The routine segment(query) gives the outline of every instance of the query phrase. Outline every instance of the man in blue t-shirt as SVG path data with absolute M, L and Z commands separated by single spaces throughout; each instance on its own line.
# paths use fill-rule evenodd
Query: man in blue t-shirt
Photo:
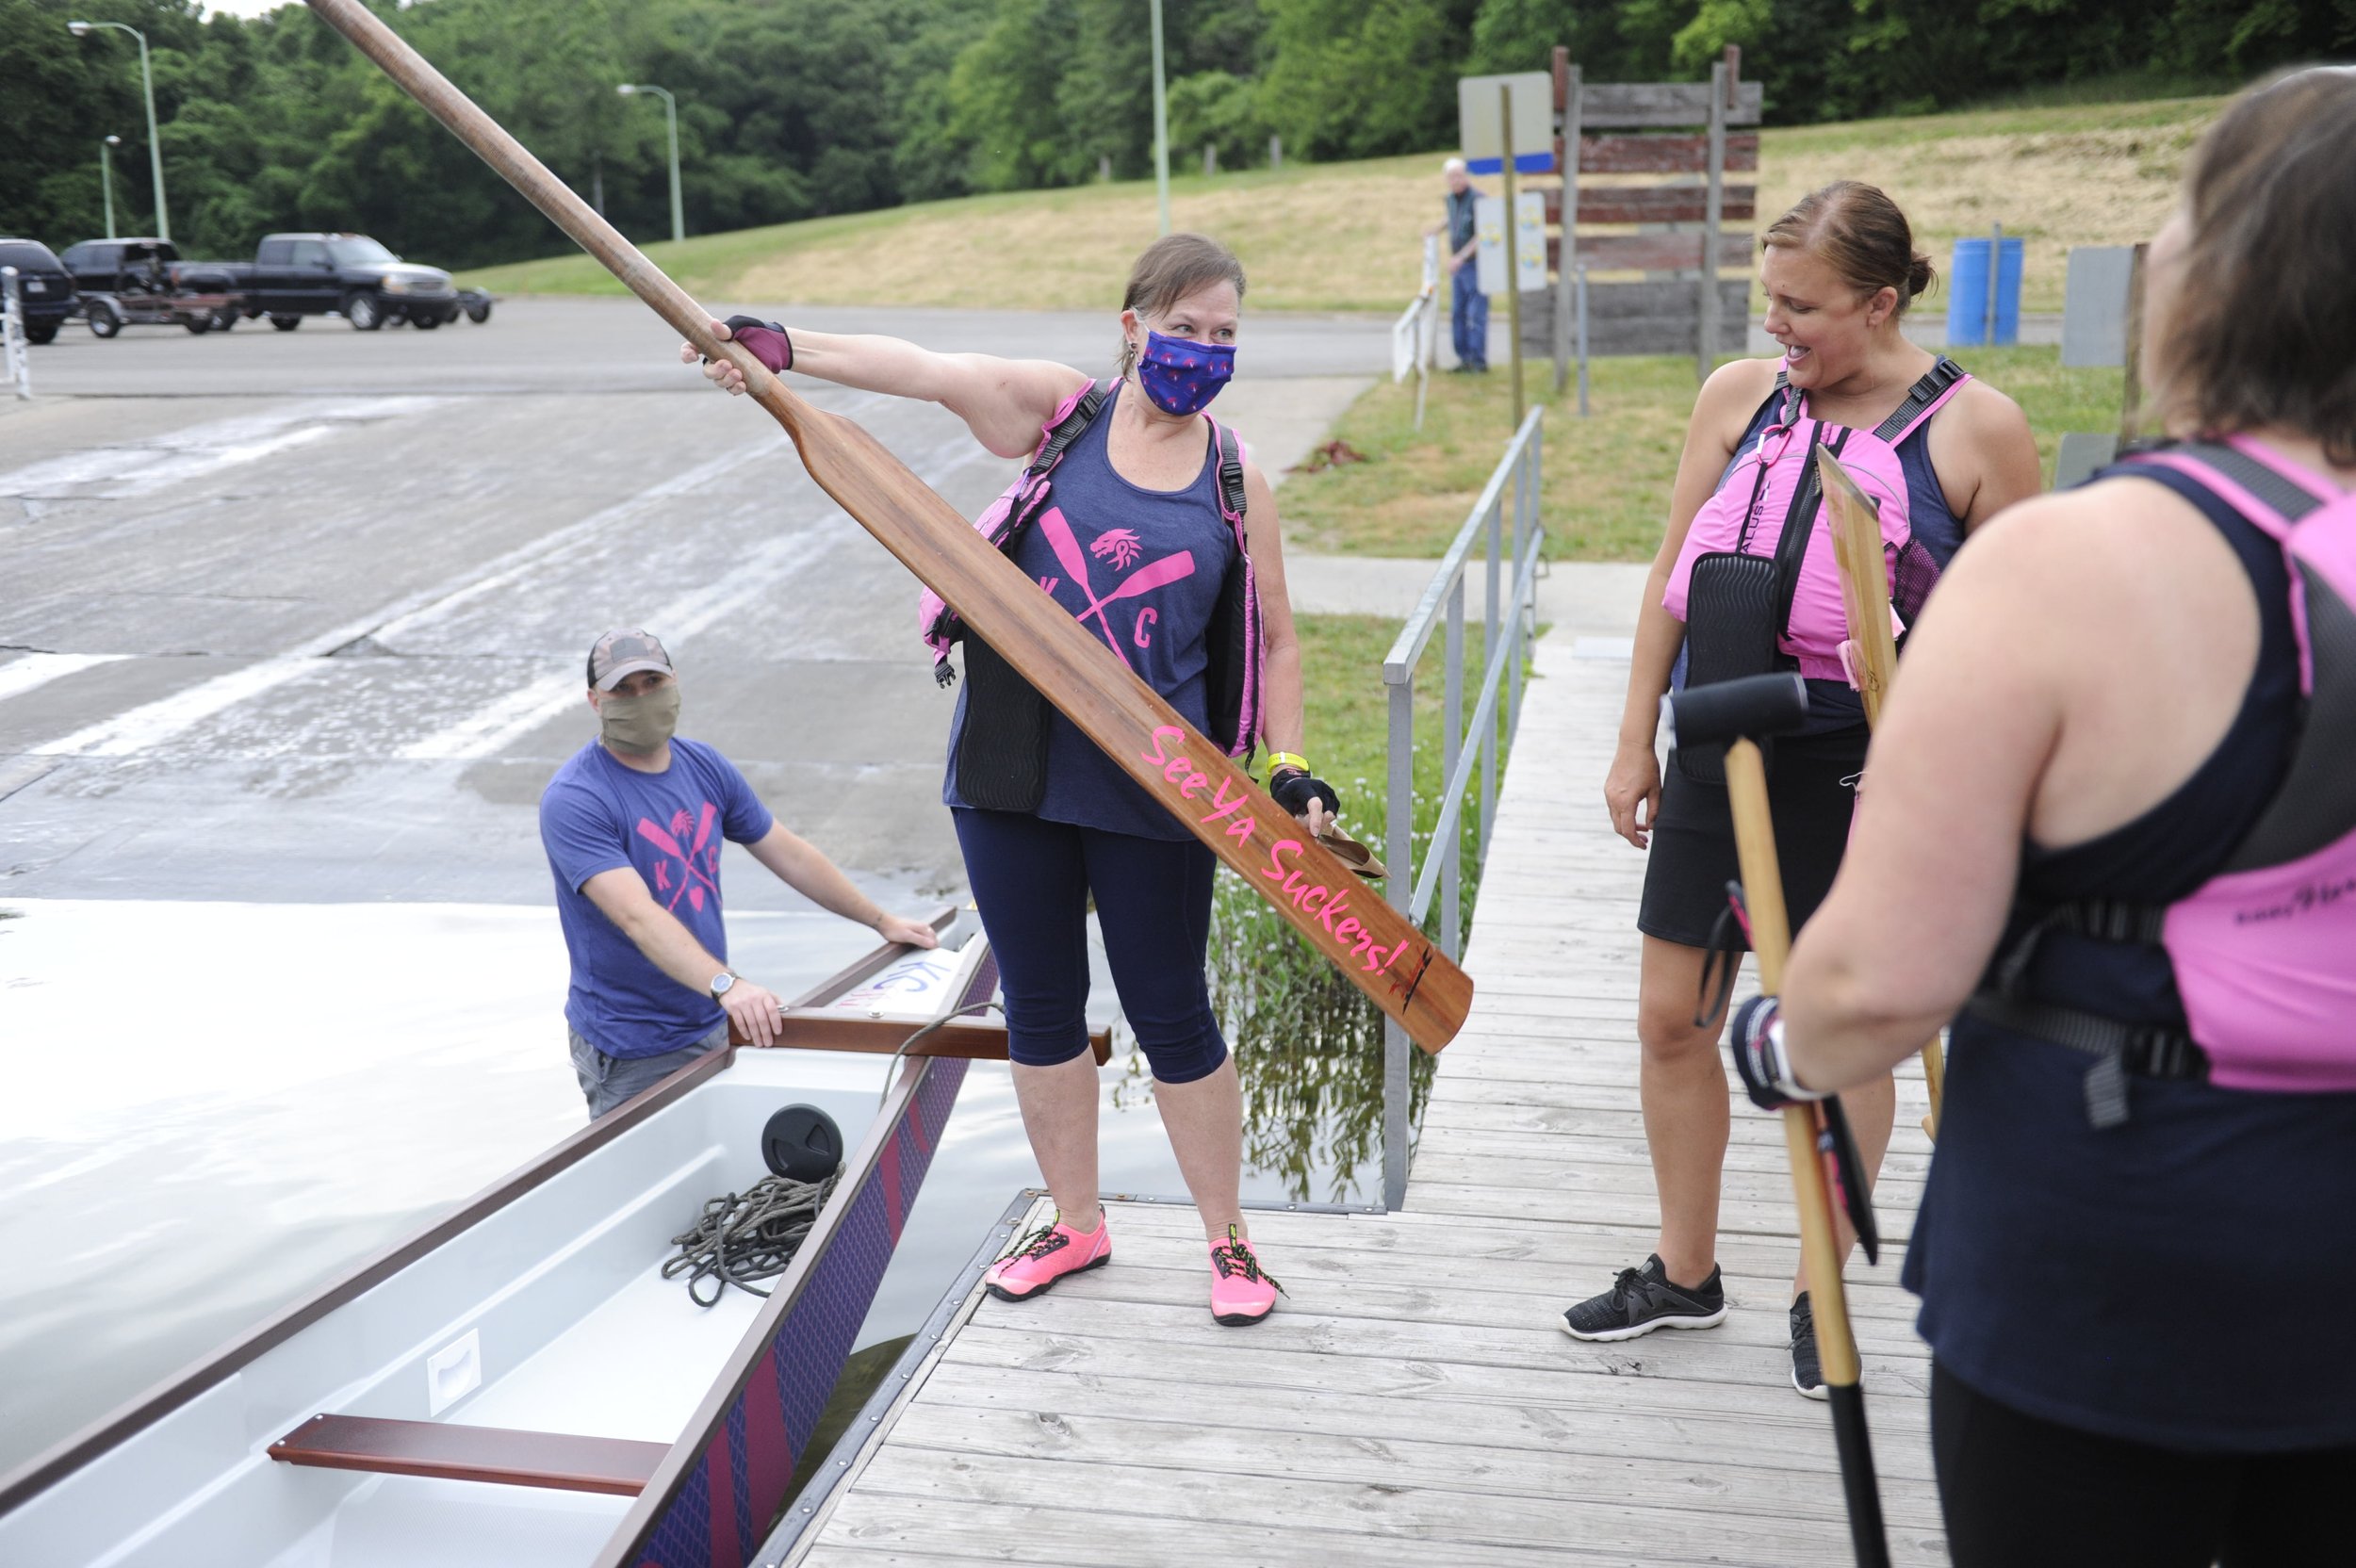
M 644 631 L 613 631 L 598 639 L 588 657 L 588 698 L 601 733 L 561 767 L 541 796 L 540 824 L 572 967 L 566 1011 L 574 1065 L 594 1119 L 691 1061 L 727 1045 L 730 1021 L 758 1046 L 775 1037 L 780 1002 L 772 992 L 728 969 L 718 862 L 723 839 L 740 843 L 792 888 L 831 912 L 873 927 L 887 940 L 932 948 L 937 939 L 927 924 L 881 912 L 823 854 L 776 822 L 734 765 L 710 745 L 674 737 L 681 698 L 672 662 L 659 641 Z

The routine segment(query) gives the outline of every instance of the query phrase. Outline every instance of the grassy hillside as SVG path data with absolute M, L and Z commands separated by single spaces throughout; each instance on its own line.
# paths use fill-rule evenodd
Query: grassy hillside
M 2017 108 L 1766 131 L 1759 177 L 1761 223 L 1808 190 L 1835 178 L 1859 178 L 1887 188 L 1915 219 L 1919 239 L 1943 266 L 1954 238 L 1998 223 L 2027 240 L 2026 309 L 2059 309 L 2067 247 L 2146 238 L 2167 214 L 2184 155 L 2223 100 L 2199 99 Z M 818 304 L 890 303 L 959 307 L 1109 309 L 1129 260 L 1156 232 L 1151 183 L 1127 183 L 963 199 L 649 245 L 648 253 L 694 293 L 715 300 Z M 1247 264 L 1255 307 L 1292 310 L 1396 310 L 1415 286 L 1420 228 L 1438 213 L 1438 155 L 1173 179 L 1173 222 L 1224 238 Z M 465 281 L 503 293 L 617 293 L 622 288 L 587 258 L 578 255 L 480 270 Z
M 1328 553 L 1438 557 L 1453 538 L 1494 468 L 1512 423 L 1507 377 L 1496 372 L 1484 377 L 1435 376 L 1421 433 L 1413 430 L 1414 384 L 1377 383 L 1344 414 L 1333 431 L 1366 461 L 1289 475 L 1279 494 L 1289 547 Z M 1594 366 L 1592 416 L 1577 418 L 1575 398 L 1557 399 L 1544 362 L 1529 367 L 1530 400 L 1548 404 L 1543 451 L 1548 557 L 1557 560 L 1644 561 L 1657 549 L 1695 390 L 1691 358 L 1632 357 L 1599 360 Z M 1965 367 L 2020 403 L 2037 440 L 2048 483 L 2062 433 L 2117 429 L 2123 378 L 2118 369 L 2066 369 L 2055 347 L 1957 350 Z

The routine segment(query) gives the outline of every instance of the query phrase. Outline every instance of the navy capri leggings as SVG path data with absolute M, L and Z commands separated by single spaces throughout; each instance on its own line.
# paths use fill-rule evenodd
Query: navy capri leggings
M 1042 820 L 1031 814 L 960 808 L 952 812 L 978 911 L 1000 967 L 1011 1059 L 1027 1066 L 1054 1066 L 1076 1057 L 1088 1048 L 1085 1006 L 1090 988 L 1085 914 L 1093 892 L 1106 956 L 1122 1009 L 1157 1082 L 1182 1085 L 1209 1075 L 1227 1059 L 1228 1050 L 1210 1005 L 1204 970 L 1216 858 L 1195 841 L 1165 841 Z

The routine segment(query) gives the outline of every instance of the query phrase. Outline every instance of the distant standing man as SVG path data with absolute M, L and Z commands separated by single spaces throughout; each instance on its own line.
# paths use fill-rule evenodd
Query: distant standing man
M 1481 194 L 1470 180 L 1464 159 L 1450 156 L 1443 165 L 1447 188 L 1445 220 L 1426 232 L 1436 233 L 1446 230 L 1449 251 L 1447 266 L 1450 275 L 1452 339 L 1458 370 L 1476 374 L 1487 371 L 1488 300 L 1479 287 L 1477 204 Z
M 653 635 L 620 629 L 598 638 L 589 654 L 587 702 L 599 720 L 599 735 L 561 766 L 541 797 L 540 824 L 572 966 L 566 1012 L 574 1066 L 594 1119 L 687 1063 L 728 1045 L 730 1021 L 757 1046 L 776 1037 L 780 1002 L 770 990 L 728 969 L 720 889 L 720 842 L 736 841 L 795 890 L 833 913 L 872 927 L 887 940 L 931 948 L 937 939 L 929 925 L 882 912 L 823 854 L 776 822 L 734 765 L 709 744 L 674 737 L 681 694 L 669 656 Z

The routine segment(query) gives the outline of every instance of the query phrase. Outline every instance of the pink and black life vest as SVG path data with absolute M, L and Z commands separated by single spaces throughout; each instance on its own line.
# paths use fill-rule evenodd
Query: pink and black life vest
M 1261 617 L 1246 531 L 1247 505 L 1242 444 L 1234 430 L 1211 418 L 1218 454 L 1217 496 L 1220 514 L 1233 532 L 1236 550 L 1207 632 L 1208 735 L 1233 757 L 1248 758 L 1256 745 L 1261 725 L 1263 656 Z M 976 518 L 973 527 L 995 547 L 1007 555 L 1049 506 L 1053 472 L 1081 435 L 1111 406 L 1115 381 L 1092 381 L 1060 403 L 1042 428 L 1040 441 L 1024 471 Z M 936 683 L 953 686 L 957 675 L 949 661 L 950 647 L 970 636 L 959 616 L 928 587 L 920 596 L 919 634 L 933 654 Z M 1038 721 L 1026 715 L 995 714 L 995 728 L 1027 728 Z M 969 728 L 973 728 L 971 705 L 982 693 L 976 687 L 969 692 Z M 992 681 L 991 691 L 1010 690 L 1017 682 Z
M 2282 1093 L 2356 1092 L 2356 497 L 2247 437 L 2168 448 L 2133 455 L 2127 463 L 2174 470 L 2219 498 L 2280 546 L 2289 573 L 2289 618 L 2299 656 L 2299 726 L 2280 787 L 2216 874 L 2188 894 L 2164 906 L 2096 898 L 2046 910 L 2004 954 L 1970 1006 L 1975 1017 L 2095 1055 L 2086 1086 L 2089 1119 L 2100 1128 L 2127 1120 L 2127 1075 L 2204 1079 L 2223 1088 Z M 2057 928 L 2100 941 L 2142 943 L 2164 949 L 2173 972 L 2186 1027 L 2135 1025 L 2022 995 L 2021 983 L 2040 937 Z
M 1939 566 L 1910 527 L 1910 497 L 1898 446 L 1914 435 L 1972 378 L 1944 357 L 1912 386 L 1897 409 L 1870 432 L 1819 420 L 1808 413 L 1806 397 L 1777 373 L 1784 405 L 1692 520 L 1664 595 L 1663 607 L 1689 626 L 1689 685 L 1764 672 L 1778 662 L 1812 679 L 1846 680 L 1841 646 L 1848 638 L 1845 607 L 1815 459 L 1819 449 L 1831 451 L 1875 504 L 1880 518 L 1897 632 L 1902 635 L 1938 578 Z M 1745 647 L 1722 651 L 1719 645 L 1735 626 Z

